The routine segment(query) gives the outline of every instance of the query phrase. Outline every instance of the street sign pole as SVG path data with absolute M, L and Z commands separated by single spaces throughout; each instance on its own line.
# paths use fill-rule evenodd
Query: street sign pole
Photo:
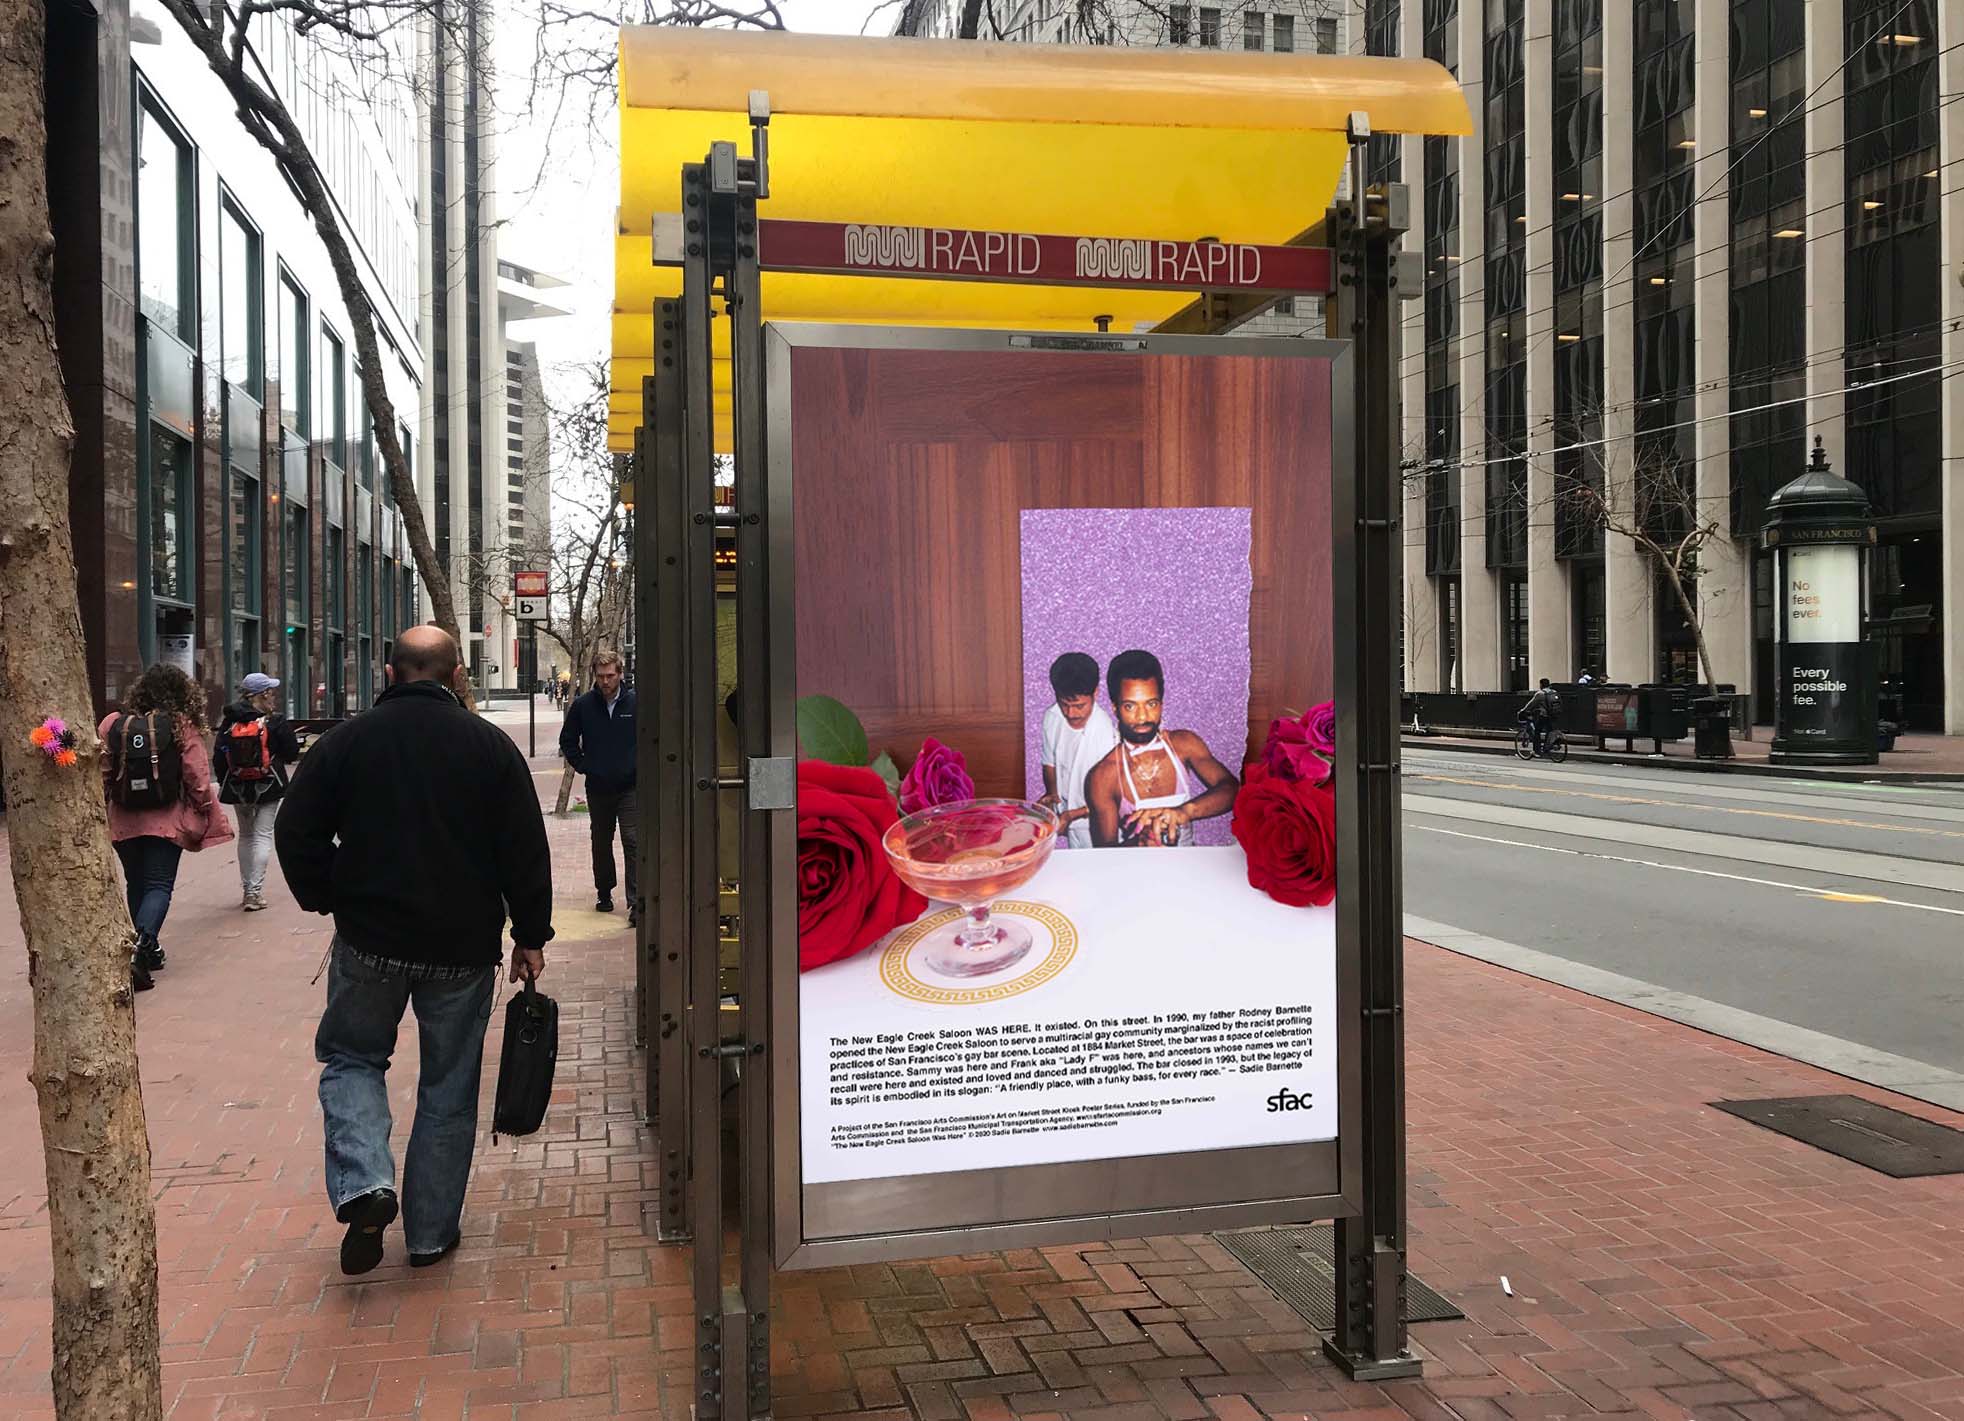
M 528 758 L 536 757 L 536 696 L 538 692 L 536 669 L 537 657 L 537 623 L 533 621 L 530 625 L 530 683 L 527 688 L 528 692 Z

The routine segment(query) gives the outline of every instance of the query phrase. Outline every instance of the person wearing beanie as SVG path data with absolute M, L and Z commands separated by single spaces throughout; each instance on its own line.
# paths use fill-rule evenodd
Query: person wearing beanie
M 249 912 L 265 909 L 264 878 L 273 853 L 275 822 L 279 804 L 286 791 L 290 768 L 299 758 L 297 736 L 289 720 L 277 710 L 279 679 L 254 671 L 241 680 L 238 699 L 226 707 L 215 737 L 214 774 L 219 784 L 221 801 L 234 806 L 238 829 L 242 909 Z

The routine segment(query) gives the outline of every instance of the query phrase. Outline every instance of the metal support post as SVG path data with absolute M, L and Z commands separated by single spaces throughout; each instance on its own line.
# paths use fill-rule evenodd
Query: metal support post
M 1339 289 L 1328 305 L 1328 335 L 1352 341 L 1356 353 L 1353 479 L 1339 479 L 1336 517 L 1352 524 L 1355 551 L 1349 587 L 1339 589 L 1339 601 L 1357 621 L 1361 660 L 1354 721 L 1355 808 L 1350 849 L 1369 868 L 1346 876 L 1361 901 L 1339 905 L 1340 912 L 1354 914 L 1361 945 L 1362 1119 L 1343 1127 L 1359 1129 L 1363 1162 L 1361 1213 L 1335 1223 L 1336 1327 L 1324 1350 L 1354 1379 L 1385 1379 L 1418 1375 L 1422 1364 L 1409 1348 L 1404 1314 L 1406 1234 L 1402 891 L 1399 828 L 1397 643 L 1401 586 L 1397 265 L 1395 250 L 1409 223 L 1408 195 L 1401 185 L 1366 195 L 1364 182 L 1368 121 L 1352 115 L 1350 197 L 1334 206 L 1327 220 L 1339 261 Z
M 659 1153 L 659 1203 L 657 1238 L 669 1242 L 687 1240 L 691 1232 L 688 1200 L 691 1062 L 686 1034 L 689 982 L 685 952 L 688 939 L 687 866 L 688 826 L 686 689 L 680 669 L 685 665 L 688 611 L 685 599 L 686 495 L 683 467 L 684 412 L 682 406 L 683 321 L 679 302 L 670 300 L 656 305 L 656 372 L 645 384 L 650 432 L 647 506 L 654 516 L 642 519 L 645 580 L 651 585 L 652 617 L 643 624 L 653 643 L 652 664 L 661 669 L 652 686 L 655 715 L 643 720 L 644 746 L 652 726 L 654 772 L 642 782 L 653 787 L 649 861 L 640 880 L 654 893 L 653 912 L 642 915 L 639 931 L 655 960 L 650 1036 L 651 1109 Z
M 727 207 L 731 228 L 717 242 L 731 254 L 726 283 L 731 331 L 737 563 L 736 574 L 739 757 L 746 773 L 760 761 L 795 754 L 787 731 L 781 744 L 774 732 L 775 687 L 768 655 L 773 561 L 768 550 L 777 527 L 767 498 L 765 364 L 759 288 L 757 193 L 765 187 L 767 103 L 752 95 L 751 114 L 755 130 L 753 180 Z M 740 1231 L 738 1300 L 747 1320 L 743 1356 L 745 1417 L 768 1417 L 771 1407 L 769 1331 L 770 1257 L 770 1059 L 768 1038 L 774 817 L 795 807 L 768 802 L 761 793 L 749 793 L 742 811 L 739 884 L 741 1037 L 743 1048 L 739 1094 Z
M 634 901 L 636 961 L 636 1045 L 645 1051 L 643 1116 L 652 1128 L 658 1120 L 658 951 L 652 912 L 659 896 L 654 874 L 660 858 L 655 845 L 656 816 L 653 812 L 642 817 L 646 830 L 637 837 L 637 896 Z M 635 574 L 633 586 L 638 622 L 652 631 L 657 623 L 653 605 L 656 555 L 650 535 L 653 519 L 641 519 L 629 528 L 629 559 Z M 643 379 L 641 422 L 635 432 L 631 468 L 638 500 L 654 499 L 652 475 L 655 408 L 655 383 L 652 376 Z M 659 712 L 652 697 L 648 714 L 643 715 L 637 735 L 636 762 L 640 803 L 654 806 L 659 798 L 659 753 L 655 741 Z M 658 1202 L 656 1230 L 660 1230 Z
M 683 556 L 681 565 L 686 621 L 683 656 L 670 673 L 682 683 L 688 829 L 685 871 L 686 923 L 683 940 L 689 987 L 686 1040 L 695 1064 L 690 1085 L 690 1182 L 694 1228 L 694 1301 L 697 1320 L 695 1414 L 699 1421 L 716 1421 L 725 1414 L 725 1373 L 742 1362 L 724 1354 L 721 1102 L 724 1062 L 720 1006 L 717 857 L 718 761 L 715 718 L 714 563 L 713 485 L 714 437 L 712 269 L 706 232 L 690 238 L 683 266 L 682 320 L 683 422 Z M 682 184 L 685 211 L 693 221 L 707 221 L 713 164 L 685 166 Z

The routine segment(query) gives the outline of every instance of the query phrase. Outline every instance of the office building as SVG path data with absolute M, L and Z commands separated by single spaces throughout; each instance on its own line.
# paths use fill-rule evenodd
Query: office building
M 1403 386 L 1407 480 L 1405 681 L 1414 689 L 1517 690 L 1591 669 L 1623 682 L 1700 679 L 1692 625 L 1649 555 L 1616 527 L 1652 530 L 1670 547 L 1685 529 L 1710 527 L 1692 593 L 1718 679 L 1752 691 L 1762 720 L 1772 707 L 1776 589 L 1758 538 L 1768 494 L 1801 471 L 1816 435 L 1835 469 L 1868 491 L 1881 531 L 1870 562 L 1871 638 L 1913 729 L 1964 730 L 1964 705 L 1948 691 L 1963 670 L 1956 550 L 1964 533 L 1964 414 L 1956 378 L 1964 361 L 1964 46 L 1941 30 L 1935 0 L 1741 0 L 1703 5 L 1645 0 L 1369 0 L 1364 27 L 1373 52 L 1428 56 L 1455 70 L 1475 116 L 1471 140 L 1401 138 L 1372 165 L 1409 186 L 1422 213 L 1426 298 L 1408 309 Z M 1600 490 L 1613 525 L 1580 515 Z
M 395 634 L 418 616 L 406 545 L 360 394 L 352 332 L 324 248 L 274 162 L 238 122 L 235 107 L 194 46 L 155 0 L 106 0 L 98 7 L 56 7 L 49 12 L 48 92 L 58 335 L 77 435 L 70 497 L 91 686 L 99 704 L 114 704 L 146 665 L 161 658 L 185 666 L 218 703 L 250 669 L 279 675 L 290 715 L 336 717 L 370 703 Z M 358 92 L 331 56 L 272 16 L 260 17 L 248 57 L 293 111 L 320 163 L 380 326 L 383 374 L 411 452 L 423 365 L 416 335 L 415 179 L 393 157 L 414 148 L 408 108 Z

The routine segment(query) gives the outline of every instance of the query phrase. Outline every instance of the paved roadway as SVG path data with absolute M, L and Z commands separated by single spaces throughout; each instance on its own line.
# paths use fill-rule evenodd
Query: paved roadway
M 1414 935 L 1955 1107 L 1964 1107 L 1964 787 L 1914 787 L 1542 762 L 1406 745 L 1404 755 L 1406 908 Z

